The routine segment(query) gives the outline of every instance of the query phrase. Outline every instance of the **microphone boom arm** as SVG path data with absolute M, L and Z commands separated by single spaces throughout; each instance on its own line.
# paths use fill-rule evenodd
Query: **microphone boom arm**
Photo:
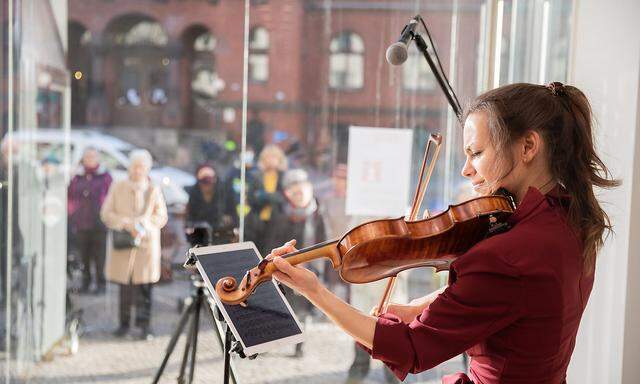
M 446 98 L 459 120 L 462 118 L 462 109 L 456 97 L 447 80 L 444 79 L 436 68 L 436 66 L 428 50 L 428 46 L 427 44 L 420 34 L 414 33 L 414 39 L 417 47 L 421 52 L 425 58 Z
M 425 58 L 440 87 L 457 117 L 458 121 L 462 124 L 462 109 L 455 93 L 442 69 L 438 55 L 434 45 L 433 50 L 435 57 L 438 62 L 438 67 L 429 52 L 427 43 L 418 32 L 411 32 L 413 41 L 415 40 L 416 45 Z M 420 15 L 416 15 L 415 19 L 419 20 L 422 24 L 433 46 L 428 28 Z

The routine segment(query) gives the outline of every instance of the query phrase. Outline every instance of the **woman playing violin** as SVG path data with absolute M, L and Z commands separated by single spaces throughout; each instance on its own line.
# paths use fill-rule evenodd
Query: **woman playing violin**
M 555 82 L 546 86 L 527 84 L 508 85 L 482 94 L 467 108 L 464 120 L 464 151 L 466 160 L 461 172 L 479 195 L 489 195 L 503 187 L 514 195 L 518 207 L 508 220 L 511 229 L 481 241 L 451 263 L 448 286 L 406 304 L 390 304 L 386 314 L 376 317 L 358 311 L 327 290 L 313 273 L 278 256 L 295 251 L 295 239 L 274 250 L 268 257 L 278 269 L 272 276 L 302 294 L 377 359 L 381 360 L 402 380 L 410 373 L 427 370 L 465 351 L 471 358 L 468 376 L 462 373 L 443 377 L 443 383 L 564 383 L 579 324 L 593 285 L 596 254 L 602 246 L 605 233 L 611 229 L 609 219 L 594 196 L 593 187 L 611 188 L 618 185 L 596 153 L 593 138 L 591 108 L 585 95 L 575 87 Z

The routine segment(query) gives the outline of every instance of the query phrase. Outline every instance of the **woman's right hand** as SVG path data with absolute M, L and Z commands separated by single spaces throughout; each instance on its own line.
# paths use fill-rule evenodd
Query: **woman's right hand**
M 388 303 L 387 312 L 398 316 L 403 322 L 408 323 L 412 321 L 434 302 L 437 298 L 448 286 L 443 286 L 437 290 L 423 297 L 417 298 L 411 301 L 407 304 Z M 376 314 L 377 306 L 372 309 L 371 314 Z
M 387 312 L 397 316 L 405 323 L 410 323 L 422 312 L 422 308 L 415 305 L 410 304 L 405 304 L 389 303 L 387 307 Z M 375 315 L 378 309 L 378 305 L 372 309 L 370 314 Z
M 136 226 L 132 221 L 128 221 L 124 223 L 123 228 L 128 232 L 135 238 L 137 237 L 139 233 L 138 232 L 136 228 Z

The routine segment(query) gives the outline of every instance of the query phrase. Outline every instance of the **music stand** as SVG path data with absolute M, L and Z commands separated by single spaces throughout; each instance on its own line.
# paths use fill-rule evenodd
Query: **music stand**
M 190 276 L 194 291 L 188 299 L 188 305 L 183 308 L 180 318 L 170 340 L 161 364 L 153 380 L 153 384 L 157 384 L 165 369 L 169 359 L 186 324 L 190 323 L 189 329 L 186 340 L 179 375 L 177 379 L 178 384 L 192 383 L 194 376 L 200 318 L 200 313 L 203 305 L 207 307 L 214 322 L 214 327 L 216 338 L 224 354 L 224 365 L 223 380 L 224 384 L 229 384 L 231 378 L 234 384 L 238 383 L 235 371 L 231 364 L 230 353 L 235 352 L 242 358 L 246 357 L 240 344 L 236 342 L 232 333 L 218 309 L 212 310 L 215 306 L 210 297 L 203 280 L 196 272 Z M 196 261 L 191 249 L 187 253 L 187 260 L 184 264 L 185 269 L 194 270 Z M 220 326 L 226 328 L 224 341 L 222 338 Z M 185 375 L 188 363 L 189 369 L 188 382 Z M 255 355 L 249 357 L 255 358 Z

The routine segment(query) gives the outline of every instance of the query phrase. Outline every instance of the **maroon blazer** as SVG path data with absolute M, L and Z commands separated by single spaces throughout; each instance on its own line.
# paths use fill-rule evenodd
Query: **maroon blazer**
M 530 188 L 523 200 L 509 220 L 512 227 L 509 231 L 483 240 L 453 262 L 450 269 L 449 286 L 435 301 L 409 324 L 404 323 L 391 313 L 379 317 L 375 330 L 372 356 L 384 362 L 401 380 L 409 374 L 427 370 L 465 351 L 471 358 L 469 375 L 474 383 L 564 383 L 579 324 L 592 288 L 594 274 L 583 274 L 582 244 L 566 222 L 566 201 L 558 189 L 544 196 L 536 188 Z M 470 383 L 469 378 L 463 374 L 444 376 L 443 383 Z

